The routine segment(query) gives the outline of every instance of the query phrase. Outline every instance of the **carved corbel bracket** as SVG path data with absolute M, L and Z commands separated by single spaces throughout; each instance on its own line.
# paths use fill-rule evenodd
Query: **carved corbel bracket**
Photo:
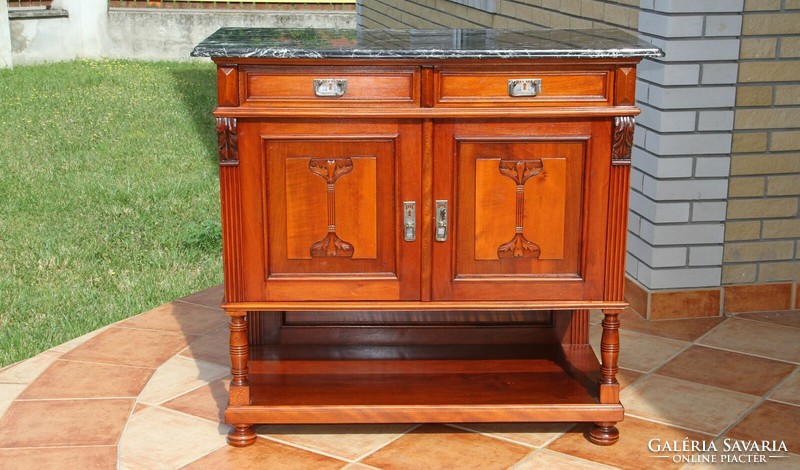
M 633 143 L 633 137 L 635 124 L 633 116 L 619 116 L 615 118 L 615 125 L 612 143 L 612 165 L 623 165 L 627 166 L 631 164 L 631 151 Z
M 216 118 L 216 123 L 218 139 L 219 163 L 222 166 L 236 166 L 239 164 L 238 147 L 238 126 L 236 118 L 224 117 L 226 118 Z

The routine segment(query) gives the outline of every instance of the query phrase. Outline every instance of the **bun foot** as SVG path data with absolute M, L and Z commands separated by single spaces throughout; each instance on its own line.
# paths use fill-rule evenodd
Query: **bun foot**
M 255 443 L 257 436 L 251 425 L 233 425 L 233 427 L 229 432 L 227 438 L 228 444 L 234 447 L 246 447 Z
M 617 423 L 595 423 L 588 433 L 588 437 L 591 442 L 597 445 L 607 446 L 617 443 L 619 439 L 619 430 L 614 425 Z

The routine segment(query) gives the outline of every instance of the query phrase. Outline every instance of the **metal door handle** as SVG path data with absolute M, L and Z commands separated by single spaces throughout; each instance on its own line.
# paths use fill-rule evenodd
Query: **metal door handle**
M 436 200 L 435 203 L 436 210 L 435 211 L 435 240 L 441 242 L 447 241 L 448 231 L 448 200 Z
M 404 241 L 409 242 L 415 241 L 416 237 L 416 201 L 407 201 L 403 203 L 403 209 L 404 213 L 403 222 L 404 227 L 403 232 Z

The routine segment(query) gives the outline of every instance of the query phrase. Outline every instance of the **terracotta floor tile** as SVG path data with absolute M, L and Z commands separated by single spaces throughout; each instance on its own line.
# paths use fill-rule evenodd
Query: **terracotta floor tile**
M 568 455 L 544 449 L 527 458 L 521 463 L 513 467 L 513 470 L 528 470 L 551 469 L 589 470 L 593 469 L 602 470 L 612 470 L 615 468 L 609 466 Z
M 620 389 L 624 389 L 632 384 L 641 377 L 644 375 L 642 373 L 621 368 L 617 372 L 617 379 L 620 384 Z
M 212 308 L 184 302 L 174 301 L 116 324 L 120 327 L 138 328 L 180 332 L 187 334 L 202 335 L 227 324 L 229 320 L 222 309 Z
M 224 326 L 209 333 L 196 341 L 192 342 L 189 346 L 180 353 L 181 356 L 194 358 L 230 367 L 230 355 L 228 346 L 229 342 L 230 331 L 228 327 Z
M 101 364 L 56 360 L 51 366 L 38 376 L 19 397 L 24 399 L 59 398 L 99 398 L 104 397 L 113 398 L 138 396 L 153 373 L 154 369 L 121 366 L 115 365 Z
M 92 446 L 90 447 L 63 447 L 15 449 L 0 449 L 0 460 L 3 468 L 12 469 L 115 469 L 117 462 L 117 453 L 116 446 Z
M 134 405 L 134 399 L 116 399 L 94 400 L 52 400 L 14 401 L 0 421 L 0 448 L 9 447 L 83 446 L 94 445 L 112 445 L 116 444 Z
M 0 383 L 6 383 L 27 384 L 33 381 L 59 357 L 62 353 L 44 352 L 26 360 L 22 361 L 7 368 L 0 372 Z
M 318 454 L 261 438 L 258 438 L 253 445 L 243 448 L 235 448 L 227 445 L 189 464 L 185 469 L 201 469 L 230 470 L 251 469 L 288 470 L 304 469 L 325 470 L 341 469 L 348 463 Z
M 699 346 L 693 346 L 656 371 L 660 375 L 664 375 L 690 381 L 755 395 L 765 395 L 796 368 L 793 364 L 710 348 Z
M 688 343 L 620 329 L 620 346 L 619 367 L 641 372 L 648 372 L 660 365 L 669 358 L 685 347 Z M 595 353 L 599 357 L 600 346 L 601 326 L 590 327 L 590 343 Z
M 356 462 L 358 463 L 354 463 L 350 464 L 343 468 L 343 470 L 381 470 L 361 463 Z
M 789 452 L 796 453 L 800 452 L 800 407 L 767 401 L 754 410 L 725 435 L 732 438 L 742 440 L 771 441 L 783 441 Z
M 224 412 L 227 406 L 228 400 L 228 394 L 230 379 L 226 379 L 218 380 L 198 388 L 162 404 L 163 407 L 176 410 L 184 413 L 214 421 L 224 422 Z
M 743 462 L 739 463 L 730 462 L 730 458 L 734 456 L 741 458 L 749 454 L 754 454 L 750 452 L 724 451 L 723 444 L 720 442 L 717 443 L 716 461 L 693 464 L 689 468 L 692 470 L 748 470 L 754 469 L 763 470 L 797 470 L 800 466 L 800 455 L 788 453 L 765 453 L 761 452 L 756 454 L 765 456 L 766 462 L 750 463 Z M 770 455 L 779 456 L 771 459 Z M 725 458 L 729 459 L 727 461 L 723 460 Z M 709 455 L 708 458 L 714 458 Z
M 748 319 L 776 324 L 798 328 L 800 328 L 800 312 L 796 311 L 779 311 L 775 312 L 747 313 L 739 314 L 734 318 Z
M 480 433 L 501 437 L 516 442 L 536 447 L 540 447 L 555 438 L 559 436 L 575 425 L 572 423 L 464 423 L 456 426 L 476 431 Z
M 158 404 L 188 392 L 198 387 L 206 384 L 225 376 L 230 372 L 229 368 L 208 362 L 188 358 L 181 356 L 177 356 L 170 359 L 157 369 L 153 377 L 139 395 L 139 402 L 150 404 Z
M 423 425 L 362 460 L 365 464 L 386 470 L 403 469 L 433 469 L 450 468 L 463 470 L 470 469 L 490 470 L 495 469 L 507 469 L 521 460 L 533 450 L 529 448 L 475 433 L 463 431 L 443 425 Z
M 107 329 L 109 327 L 102 327 L 97 330 L 90 332 L 79 337 L 52 348 L 49 351 L 61 354 L 68 352 L 78 346 L 84 343 L 90 339 L 96 336 Z
M 179 299 L 178 300 L 182 301 L 215 308 L 219 308 L 223 301 L 224 293 L 223 285 L 220 284 Z
M 62 356 L 62 358 L 80 361 L 154 368 L 158 367 L 187 346 L 194 337 L 186 337 L 179 333 L 121 328 L 114 327 L 107 330 Z
M 8 408 L 18 396 L 27 386 L 26 384 L 6 384 L 0 383 L 0 418 L 2 418 Z
M 716 326 L 725 321 L 725 317 L 700 318 L 650 321 L 643 318 L 635 312 L 627 308 L 620 317 L 621 328 L 625 330 L 635 331 L 677 340 L 690 342 L 695 340 Z
M 402 424 L 336 424 L 332 425 L 271 425 L 259 426 L 256 430 L 259 435 L 277 440 L 286 443 L 303 447 L 347 460 L 356 460 L 386 444 L 411 429 L 414 425 Z
M 800 363 L 800 329 L 756 321 L 735 318 L 727 321 L 716 328 L 697 343 L 791 362 Z
M 779 387 L 769 398 L 773 400 L 780 401 L 797 405 L 800 405 L 800 370 L 792 376 L 779 386 Z
M 622 391 L 620 399 L 626 410 L 626 414 L 647 418 L 711 434 L 718 434 L 735 421 L 757 401 L 758 397 L 654 374 L 643 378 L 633 385 Z
M 145 404 L 137 403 L 135 406 L 133 413 L 137 413 L 149 408 L 150 408 L 150 406 Z
M 226 445 L 225 439 L 229 428 L 197 418 L 183 415 L 156 407 L 151 407 L 133 415 L 120 439 L 119 448 L 119 463 L 121 467 L 133 469 L 174 469 L 190 463 Z
M 600 446 L 590 443 L 585 436 L 586 431 L 590 428 L 592 424 L 585 424 L 578 426 L 548 446 L 547 449 L 619 468 L 638 470 L 643 469 L 680 469 L 685 464 L 677 464 L 668 459 L 655 458 L 653 453 L 648 450 L 648 442 L 652 439 L 660 439 L 664 441 L 681 441 L 685 438 L 711 441 L 712 437 L 698 433 L 626 416 L 624 421 L 617 424 L 620 434 L 619 442 L 611 446 Z

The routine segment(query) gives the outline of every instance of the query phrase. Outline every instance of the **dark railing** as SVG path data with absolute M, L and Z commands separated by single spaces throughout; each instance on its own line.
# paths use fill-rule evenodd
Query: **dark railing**
M 52 0 L 43 1 L 37 0 L 8 0 L 8 4 L 9 8 L 35 7 L 41 7 L 50 8 Z
M 109 0 L 110 7 L 159 8 L 208 9 L 275 9 L 280 10 L 303 9 L 319 9 L 328 10 L 335 9 L 350 10 L 355 9 L 356 0 L 305 0 L 301 1 L 279 0 Z M 9 8 L 41 7 L 50 8 L 52 0 L 7 0 Z
M 314 10 L 318 9 L 325 10 L 339 9 L 346 10 L 351 10 L 355 8 L 356 0 L 308 0 L 298 1 L 276 0 L 111 0 L 108 4 L 112 7 L 157 8 L 196 9 L 245 9 L 284 10 L 303 9 Z

